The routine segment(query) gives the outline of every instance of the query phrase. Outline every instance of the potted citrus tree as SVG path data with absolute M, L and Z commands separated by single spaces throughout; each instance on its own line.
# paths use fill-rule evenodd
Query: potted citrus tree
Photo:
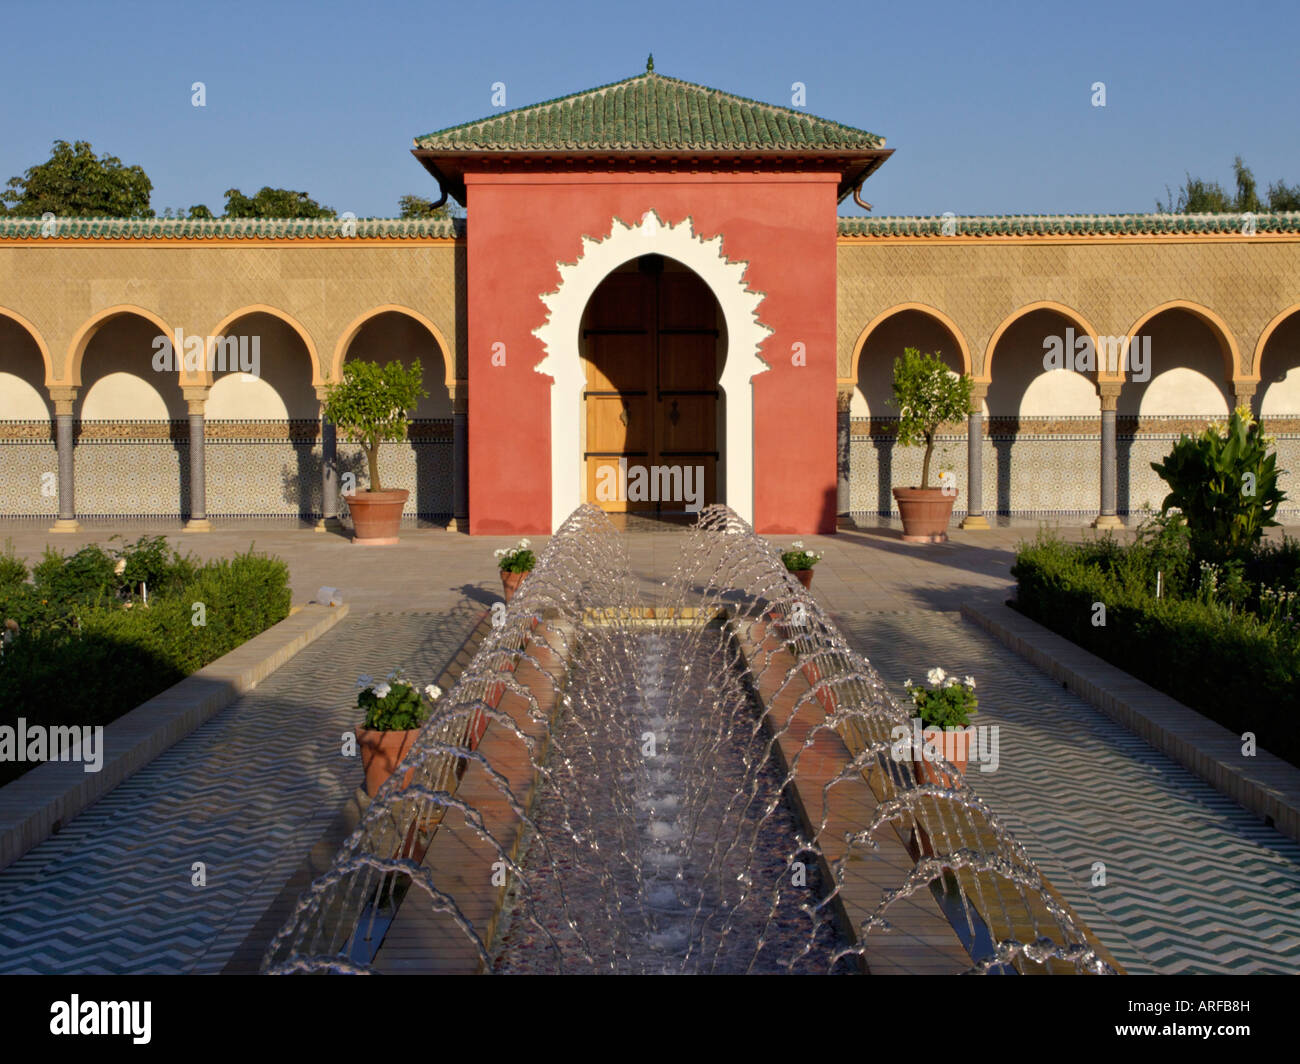
M 806 550 L 802 541 L 795 541 L 789 550 L 782 552 L 781 557 L 785 568 L 796 577 L 806 590 L 811 587 L 814 571 L 814 567 L 821 559 L 821 554 Z
M 376 362 L 360 360 L 346 362 L 342 380 L 327 384 L 323 413 L 350 441 L 361 445 L 368 463 L 369 490 L 345 495 L 354 524 L 354 542 L 363 545 L 396 544 L 403 510 L 410 493 L 406 489 L 384 490 L 381 482 L 378 458 L 381 441 L 401 441 L 406 435 L 410 420 L 409 414 L 427 393 L 422 388 L 422 372 L 418 358 L 407 368 L 395 360 L 382 367 Z
M 523 580 L 536 564 L 536 557 L 527 538 L 522 538 L 516 547 L 499 549 L 495 552 L 502 581 L 505 600 L 509 602 Z
M 363 723 L 356 729 L 367 793 L 373 797 L 394 772 L 411 748 L 432 711 L 432 705 L 443 692 L 434 684 L 428 685 L 420 692 L 411 681 L 390 674 L 387 680 L 375 682 L 369 675 L 358 678 L 358 708 L 364 711 Z M 410 769 L 402 782 L 402 788 L 409 786 L 413 773 Z
M 923 445 L 925 449 L 920 486 L 892 489 L 901 514 L 905 542 L 944 542 L 957 492 L 954 487 L 931 487 L 930 472 L 936 433 L 941 424 L 965 421 L 970 409 L 971 377 L 953 373 L 937 355 L 922 354 L 917 348 L 907 348 L 894 365 L 892 404 L 899 409 L 898 443 L 904 446 Z
M 955 676 L 949 676 L 942 668 L 936 667 L 927 673 L 928 686 L 914 684 L 909 679 L 905 685 L 920 718 L 922 739 L 921 750 L 913 746 L 912 754 L 918 783 L 931 783 L 948 788 L 956 786 L 958 781 L 936 765 L 935 752 L 940 753 L 960 774 L 964 774 L 968 760 L 970 732 L 966 730 L 977 711 L 978 700 L 975 695 L 975 680 L 970 675 L 959 681 Z

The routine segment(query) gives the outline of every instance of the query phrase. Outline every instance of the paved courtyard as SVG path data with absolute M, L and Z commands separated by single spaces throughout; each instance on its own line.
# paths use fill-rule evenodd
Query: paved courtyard
M 341 756 L 341 736 L 357 724 L 355 679 L 361 673 L 381 676 L 402 665 L 413 679 L 437 677 L 481 618 L 483 610 L 462 605 L 445 613 L 372 614 L 349 617 L 250 692 L 108 794 L 58 833 L 0 873 L 0 973 L 211 973 L 220 972 L 361 781 L 360 761 Z M 194 861 L 206 866 L 206 887 L 192 885 Z
M 354 680 L 361 671 L 381 676 L 397 664 L 430 679 L 451 661 L 500 590 L 491 552 L 517 537 L 470 538 L 436 529 L 409 528 L 396 548 L 357 548 L 335 534 L 233 523 L 208 535 L 186 536 L 155 526 L 90 528 L 61 538 L 22 522 L 0 522 L 0 537 L 32 561 L 50 541 L 65 552 L 120 531 L 127 540 L 156 529 L 204 559 L 255 546 L 289 561 L 295 602 L 307 602 L 321 585 L 338 586 L 354 611 L 343 623 L 0 875 L 0 972 L 216 972 L 228 966 L 359 783 L 360 766 L 339 756 L 339 737 L 355 723 Z M 948 544 L 926 547 L 903 544 L 891 527 L 870 527 L 802 540 L 823 554 L 813 591 L 901 698 L 903 681 L 935 666 L 978 677 L 982 722 L 1001 728 L 1001 767 L 972 781 L 1078 913 L 1131 972 L 1300 971 L 1300 849 L 959 617 L 961 604 L 1005 601 L 1014 544 L 1036 528 L 1032 521 L 981 533 L 956 532 Z M 647 592 L 669 577 L 682 542 L 679 529 L 631 521 L 628 552 Z M 195 861 L 207 866 L 207 887 L 190 885 Z M 1106 865 L 1106 886 L 1090 883 L 1098 860 Z M 1081 528 L 1063 528 L 1070 537 L 1092 534 Z

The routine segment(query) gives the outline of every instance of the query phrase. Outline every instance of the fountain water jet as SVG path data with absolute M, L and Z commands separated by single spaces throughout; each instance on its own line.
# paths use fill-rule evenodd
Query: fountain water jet
M 313 884 L 267 950 L 263 971 L 279 973 L 402 970 L 709 972 L 886 970 L 891 911 L 902 898 L 933 896 L 933 926 L 956 931 L 933 961 L 959 971 L 1111 972 L 1071 913 L 1052 894 L 1025 853 L 963 779 L 953 789 L 915 783 L 910 765 L 891 758 L 891 730 L 908 717 L 767 544 L 726 507 L 710 507 L 681 539 L 683 555 L 654 605 L 639 605 L 623 539 L 595 507 L 582 507 L 566 521 L 454 687 L 444 696 L 406 761 L 416 774 L 404 791 L 397 772 L 378 794 L 328 872 Z

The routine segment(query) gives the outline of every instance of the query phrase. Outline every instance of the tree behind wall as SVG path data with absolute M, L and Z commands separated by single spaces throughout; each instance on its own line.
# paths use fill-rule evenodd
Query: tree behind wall
M 0 199 L 4 204 L 3 213 L 21 217 L 39 217 L 48 212 L 60 217 L 96 217 L 141 218 L 154 217 L 149 203 L 153 185 L 141 166 L 125 166 L 119 158 L 109 155 L 97 156 L 89 142 L 54 141 L 51 159 L 26 170 L 24 175 L 11 178 Z
M 1168 201 L 1157 200 L 1157 210 L 1161 213 L 1232 213 L 1300 210 L 1300 185 L 1288 186 L 1282 180 L 1271 184 L 1267 193 L 1267 204 L 1260 197 L 1255 176 L 1238 155 L 1233 162 L 1235 192 L 1230 196 L 1219 183 L 1187 175 L 1186 182 L 1175 194 L 1167 188 Z
M 336 212 L 331 208 L 322 206 L 303 192 L 264 187 L 253 196 L 247 196 L 236 188 L 226 190 L 225 216 L 233 218 L 336 218 Z

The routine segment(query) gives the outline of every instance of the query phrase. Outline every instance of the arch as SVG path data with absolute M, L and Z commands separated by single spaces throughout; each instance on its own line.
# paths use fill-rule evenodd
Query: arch
M 160 317 L 153 312 L 139 306 L 128 304 L 120 304 L 97 312 L 81 326 L 74 336 L 69 348 L 69 359 L 62 384 L 80 388 L 82 363 L 86 349 L 100 327 L 109 320 L 124 315 L 132 315 L 140 317 L 155 325 L 163 336 L 174 338 L 174 330 Z
M 265 304 L 252 304 L 235 311 L 224 318 L 208 332 L 210 337 L 222 337 L 232 324 L 245 316 L 261 313 L 278 319 L 290 327 L 302 340 L 310 360 L 312 373 L 312 387 L 318 386 L 323 383 L 319 356 L 313 339 L 305 327 L 291 315 L 273 306 Z M 212 384 L 212 375 L 206 368 L 198 378 L 187 378 L 187 384 L 191 379 L 195 383 Z
M 1239 375 L 1240 358 L 1237 343 L 1226 323 L 1221 317 L 1207 307 L 1190 301 L 1178 299 L 1166 302 L 1149 310 L 1137 319 L 1129 329 L 1123 345 L 1123 359 L 1126 364 L 1128 348 L 1132 340 L 1149 321 L 1166 312 L 1179 309 L 1188 311 L 1205 324 L 1216 337 L 1223 355 L 1226 373 L 1225 381 L 1231 383 L 1243 379 Z
M 614 217 L 609 236 L 598 240 L 584 235 L 577 262 L 557 264 L 561 282 L 555 290 L 540 297 L 548 311 L 545 323 L 533 331 L 547 353 L 533 369 L 552 378 L 550 397 L 552 524 L 554 530 L 585 497 L 580 440 L 579 410 L 586 377 L 578 347 L 582 316 L 598 285 L 619 266 L 648 253 L 663 254 L 696 273 L 711 290 L 725 321 L 729 346 L 718 384 L 727 405 L 723 457 L 727 504 L 752 525 L 754 517 L 754 429 L 753 378 L 769 368 L 758 352 L 773 330 L 759 321 L 758 310 L 764 294 L 752 290 L 745 278 L 747 264 L 726 258 L 720 234 L 707 240 L 695 234 L 690 216 L 672 226 L 651 209 L 633 227 Z
M 1265 327 L 1257 341 L 1248 375 L 1240 379 L 1244 381 L 1260 382 L 1262 360 L 1268 341 L 1276 330 L 1288 319 L 1294 315 L 1300 314 L 1300 302 L 1290 306 L 1274 317 Z
M 0 306 L 0 315 L 9 318 L 26 331 L 37 345 L 44 365 L 45 373 L 45 384 L 47 388 L 58 383 L 54 376 L 52 361 L 48 346 L 39 331 L 28 319 L 8 308 Z
M 444 383 L 450 394 L 456 395 L 454 357 L 451 348 L 442 332 L 433 321 L 421 313 L 407 306 L 390 303 L 376 307 L 359 315 L 345 328 L 336 345 L 330 366 L 330 380 L 340 380 L 347 351 L 364 325 L 371 320 L 385 313 L 395 313 L 404 315 L 418 322 L 429 331 L 442 354 L 444 365 Z
M 999 342 L 1008 329 L 1019 320 L 1037 311 L 1051 311 L 1065 318 L 1074 325 L 1082 329 L 1091 340 L 1097 359 L 1097 369 L 1096 374 L 1098 378 L 1112 375 L 1101 373 L 1101 349 L 1096 331 L 1084 316 L 1066 305 L 1050 300 L 1043 300 L 1024 305 L 1005 318 L 992 335 L 986 347 L 981 376 L 976 379 L 987 384 L 992 382 L 991 368 L 994 354 Z
M 917 302 L 905 302 L 894 306 L 878 314 L 859 334 L 855 343 L 852 356 L 850 377 L 855 383 L 858 379 L 859 367 L 861 355 L 867 341 L 873 332 L 888 319 L 898 314 L 909 311 L 919 312 L 932 318 L 948 330 L 957 342 L 965 374 L 973 374 L 972 363 L 968 343 L 963 333 L 952 319 L 941 311 L 929 305 Z

